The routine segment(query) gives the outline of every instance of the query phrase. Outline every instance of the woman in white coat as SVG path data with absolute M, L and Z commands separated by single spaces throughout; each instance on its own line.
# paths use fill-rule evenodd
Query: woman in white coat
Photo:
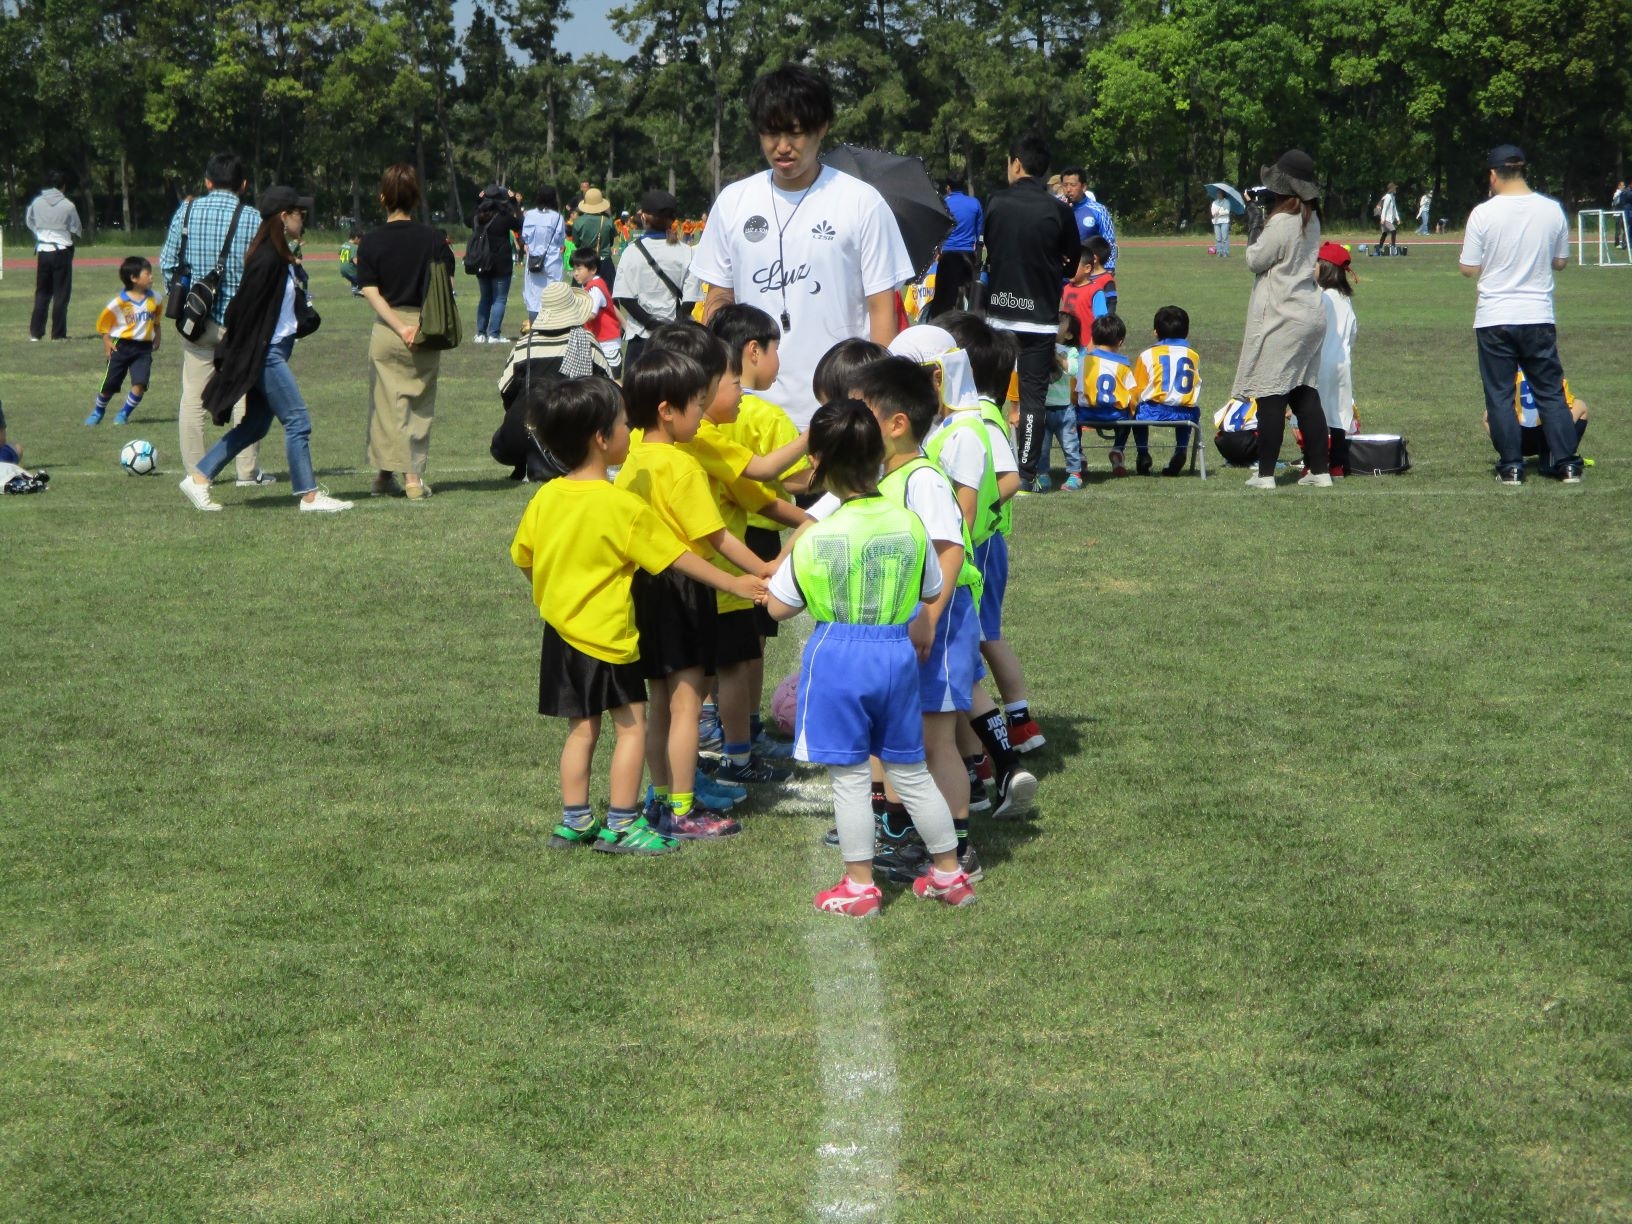
M 1330 475 L 1335 478 L 1346 476 L 1348 457 L 1348 438 L 1357 429 L 1352 374 L 1352 356 L 1358 325 L 1351 301 L 1353 289 L 1348 276 L 1352 262 L 1349 252 L 1339 243 L 1325 241 L 1319 249 L 1316 278 L 1321 289 L 1326 320 L 1326 329 L 1321 353 L 1318 390 L 1328 429 L 1330 452 Z
M 525 250 L 526 266 L 523 288 L 523 297 L 529 325 L 538 313 L 543 292 L 550 283 L 564 279 L 563 254 L 566 237 L 565 222 L 559 210 L 559 198 L 555 187 L 544 186 L 536 193 L 534 207 L 524 214 L 521 236 Z

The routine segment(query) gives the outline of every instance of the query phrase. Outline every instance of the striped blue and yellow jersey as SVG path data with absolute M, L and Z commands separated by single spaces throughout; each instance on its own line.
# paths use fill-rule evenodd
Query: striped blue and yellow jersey
M 1082 361 L 1080 401 L 1083 407 L 1100 412 L 1131 412 L 1137 401 L 1137 380 L 1132 364 L 1124 355 L 1106 349 L 1094 348 L 1085 351 Z
M 1134 367 L 1137 403 L 1159 404 L 1170 407 L 1192 409 L 1197 408 L 1201 389 L 1198 362 L 1194 351 L 1186 341 L 1170 340 L 1157 343 L 1141 353 Z
M 151 342 L 157 337 L 159 322 L 162 312 L 162 303 L 151 290 L 144 294 L 133 290 L 126 290 L 110 301 L 98 317 L 96 331 L 114 341 L 125 339 Z
M 1514 412 L 1522 428 L 1533 428 L 1539 426 L 1539 414 L 1533 392 L 1524 373 L 1521 369 L 1516 375 L 1514 405 Z M 1574 411 L 1575 401 L 1566 378 L 1563 382 L 1563 394 L 1567 407 Z

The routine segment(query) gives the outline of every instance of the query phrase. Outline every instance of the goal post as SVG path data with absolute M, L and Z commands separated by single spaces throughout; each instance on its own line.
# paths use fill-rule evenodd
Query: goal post
M 1618 210 L 1583 210 L 1577 214 L 1577 234 L 1578 262 L 1583 266 L 1618 267 L 1632 267 L 1632 243 L 1629 244 L 1625 214 Z

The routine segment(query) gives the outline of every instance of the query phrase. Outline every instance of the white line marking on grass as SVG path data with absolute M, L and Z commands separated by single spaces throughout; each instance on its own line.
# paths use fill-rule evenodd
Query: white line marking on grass
M 884 1012 L 881 980 L 864 923 L 812 912 L 806 939 L 817 1018 L 823 1113 L 811 1214 L 820 1222 L 893 1220 L 898 1152 L 901 1123 L 893 1045 Z M 831 886 L 839 860 L 832 848 L 813 837 L 808 857 L 813 888 Z

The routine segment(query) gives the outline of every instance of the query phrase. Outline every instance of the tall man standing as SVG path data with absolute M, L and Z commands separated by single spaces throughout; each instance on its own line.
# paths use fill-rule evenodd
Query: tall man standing
M 208 324 L 196 342 L 182 338 L 181 396 L 178 421 L 182 462 L 186 471 L 193 472 L 206 452 L 205 427 L 214 423 L 203 403 L 203 391 L 213 372 L 216 348 L 222 341 L 226 308 L 237 292 L 244 270 L 244 259 L 261 222 L 257 211 L 240 200 L 248 179 L 242 161 L 231 153 L 212 156 L 204 173 L 205 193 L 183 204 L 172 219 L 160 257 L 160 269 L 167 286 L 180 274 L 198 278 L 208 273 L 221 257 L 224 271 Z M 275 483 L 276 478 L 259 470 L 258 443 L 237 454 L 235 462 L 238 487 Z M 235 407 L 231 421 L 236 425 L 244 416 L 246 406 L 242 400 Z M 183 227 L 188 230 L 184 258 L 181 249 Z
M 1114 273 L 1116 269 L 1117 244 L 1114 226 L 1109 209 L 1098 201 L 1086 184 L 1086 171 L 1078 166 L 1061 171 L 1060 182 L 1062 193 L 1076 220 L 1080 239 L 1084 244 L 1093 236 L 1103 237 L 1110 245 L 1111 253 L 1105 265 L 1106 270 Z
M 818 407 L 811 386 L 816 364 L 834 344 L 862 336 L 886 345 L 896 335 L 895 290 L 915 273 L 894 216 L 880 193 L 868 183 L 820 163 L 820 147 L 835 114 L 827 82 L 802 66 L 786 63 L 752 83 L 747 108 L 770 170 L 726 186 L 717 198 L 692 263 L 692 274 L 710 286 L 705 301 L 705 319 L 734 300 L 756 305 L 781 323 L 780 373 L 766 394 L 804 428 Z
M 1033 491 L 1045 438 L 1045 398 L 1054 367 L 1055 340 L 1063 285 L 1075 272 L 1082 252 L 1077 223 L 1069 206 L 1048 194 L 1044 181 L 1050 162 L 1050 152 L 1037 136 L 1017 139 L 1008 150 L 1008 188 L 995 193 L 988 202 L 985 229 L 989 276 L 988 323 L 1013 333 L 1019 343 L 1020 414 L 1017 458 L 1023 491 Z
M 52 322 L 51 339 L 67 340 L 67 309 L 71 294 L 74 239 L 82 233 L 81 222 L 75 205 L 64 195 L 65 175 L 55 170 L 47 175 L 43 190 L 28 206 L 24 220 L 35 237 L 37 261 L 35 302 L 30 324 L 30 340 L 36 342 L 44 338 L 48 308 Z
M 978 249 L 984 218 L 980 204 L 964 192 L 965 181 L 957 175 L 948 175 L 943 181 L 943 199 L 955 225 L 943 242 L 937 268 L 935 292 L 928 311 L 928 319 L 932 321 L 941 314 L 968 308 L 978 273 Z
M 1522 368 L 1532 389 L 1548 451 L 1556 459 L 1552 473 L 1566 483 L 1580 483 L 1584 466 L 1576 452 L 1576 430 L 1563 393 L 1563 372 L 1557 353 L 1553 298 L 1554 272 L 1566 266 L 1569 247 L 1568 223 L 1558 201 L 1532 191 L 1525 178 L 1525 154 L 1511 143 L 1492 150 L 1487 161 L 1491 197 L 1470 213 L 1459 261 L 1463 276 L 1478 277 L 1478 299 L 1474 324 L 1491 440 L 1498 453 L 1497 477 L 1505 485 L 1521 485 L 1525 474 L 1520 427 L 1512 409 L 1517 374 Z

